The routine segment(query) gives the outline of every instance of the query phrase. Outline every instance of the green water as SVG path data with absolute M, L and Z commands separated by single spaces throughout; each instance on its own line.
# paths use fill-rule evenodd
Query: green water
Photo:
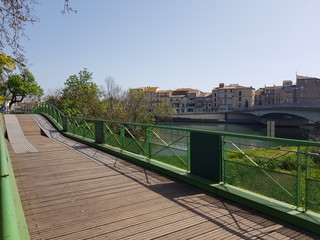
M 198 129 L 214 131 L 237 133 L 253 135 L 266 136 L 267 134 L 267 129 L 265 125 L 259 124 L 232 124 L 210 123 L 194 123 L 172 122 L 168 122 L 164 123 L 159 123 L 159 125 L 164 125 L 168 126 L 185 128 L 194 129 Z M 308 139 L 309 132 L 313 130 L 312 125 L 307 127 L 276 127 L 275 132 L 276 137 L 282 138 L 297 139 L 304 140 Z

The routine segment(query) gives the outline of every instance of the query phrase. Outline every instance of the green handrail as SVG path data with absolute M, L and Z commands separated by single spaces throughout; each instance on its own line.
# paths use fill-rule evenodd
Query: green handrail
M 232 133 L 193 129 L 180 128 L 174 127 L 145 124 L 83 118 L 68 117 L 52 105 L 41 103 L 34 109 L 34 113 L 45 113 L 56 125 L 61 130 L 78 139 L 87 139 L 86 135 L 82 133 L 81 128 L 86 126 L 87 123 L 98 124 L 103 124 L 108 131 L 102 134 L 109 134 L 108 137 L 94 135 L 96 139 L 96 144 L 108 145 L 108 139 L 114 138 L 118 146 L 109 143 L 109 146 L 118 148 L 120 153 L 132 153 L 137 154 L 140 150 L 140 156 L 144 157 L 149 161 L 151 159 L 156 160 L 155 155 L 164 150 L 168 151 L 164 154 L 171 154 L 178 162 L 185 164 L 182 168 L 186 173 L 190 173 L 191 164 L 192 160 L 190 156 L 190 133 L 213 135 L 221 137 L 222 144 L 220 149 L 221 159 L 221 183 L 233 184 L 229 181 L 232 171 L 234 180 L 238 181 L 237 176 L 240 172 L 236 172 L 240 168 L 245 169 L 253 174 L 255 171 L 259 176 L 263 176 L 276 188 L 284 194 L 277 195 L 277 199 L 291 204 L 304 211 L 308 210 L 307 203 L 311 203 L 308 189 L 310 180 L 313 185 L 317 186 L 319 180 L 311 177 L 310 170 L 311 166 L 309 156 L 312 153 L 305 149 L 310 149 L 313 147 L 320 149 L 320 143 L 309 141 L 278 138 L 272 138 L 260 136 Z M 250 155 L 241 150 L 236 144 L 229 140 L 229 138 L 235 138 L 240 139 L 241 143 L 245 139 L 260 141 L 265 142 L 277 143 L 276 146 L 294 146 L 297 150 L 278 150 L 287 152 L 270 159 L 273 161 L 290 153 L 292 156 L 296 153 L 296 167 L 295 172 L 289 173 L 275 169 L 269 169 L 259 165 L 252 159 Z M 186 133 L 185 137 L 178 138 L 167 144 L 153 129 L 164 130 L 178 131 Z M 146 133 L 143 146 L 130 132 L 127 126 L 144 128 Z M 240 153 L 248 160 L 249 164 L 238 162 L 233 162 L 228 158 L 228 154 L 235 154 L 236 151 Z M 186 138 L 185 147 L 183 158 L 174 151 L 180 151 L 173 145 L 182 138 Z M 135 152 L 127 148 L 125 142 L 129 137 L 136 142 L 139 147 Z M 80 121 L 85 123 L 76 131 L 71 123 Z M 114 133 L 107 124 L 116 124 L 118 127 L 118 133 Z M 319 194 L 313 196 L 313 202 L 320 202 Z M 152 142 L 152 139 L 160 139 L 159 144 Z M 228 150 L 228 145 L 233 146 L 235 150 L 232 151 Z M 244 188 L 250 191 L 259 192 L 249 188 Z M 249 179 L 253 184 L 255 184 L 254 179 Z M 261 191 L 268 196 L 269 192 L 265 192 Z M 261 184 L 266 184 L 266 182 L 261 181 Z M 279 183 L 279 179 L 285 184 Z M 307 159 L 303 161 L 302 156 Z M 275 178 L 273 174 L 278 174 Z M 282 178 L 286 178 L 285 182 Z M 233 186 L 240 186 L 236 184 Z M 271 190 L 266 188 L 264 190 Z
M 96 119 L 76 117 L 65 116 L 61 111 L 54 106 L 46 103 L 40 103 L 33 109 L 33 113 L 40 113 L 42 112 L 50 115 L 51 119 L 60 125 L 58 128 L 62 128 L 61 124 L 57 122 L 60 119 L 55 119 L 51 111 L 58 111 L 58 115 L 63 118 L 68 119 L 76 119 L 89 121 L 93 122 L 98 120 L 107 123 L 111 123 L 129 125 L 133 126 L 148 127 L 155 127 L 159 129 L 164 129 L 182 131 L 190 132 L 205 133 L 222 136 L 229 137 L 233 137 L 245 139 L 259 140 L 264 141 L 269 141 L 281 143 L 285 143 L 297 146 L 301 145 L 306 146 L 315 146 L 320 147 L 320 142 L 315 142 L 303 140 L 289 139 L 279 138 L 273 137 L 275 138 L 266 137 L 262 136 L 234 133 L 215 131 L 196 129 L 185 128 L 156 125 L 146 124 L 127 122 L 114 121 L 108 120 Z
M 13 170 L 7 149 L 4 139 L 4 135 L 2 121 L 0 121 L 0 162 L 1 188 L 0 192 L 1 196 L 1 235 L 1 239 L 17 239 L 26 240 L 30 239 L 29 233 L 20 198 L 14 175 Z

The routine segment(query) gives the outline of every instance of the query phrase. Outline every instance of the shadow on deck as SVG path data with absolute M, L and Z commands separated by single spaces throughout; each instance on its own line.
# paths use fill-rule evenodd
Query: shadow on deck
M 56 141 L 40 134 L 39 126 L 31 115 L 17 115 L 18 119 L 26 137 L 40 152 L 34 153 L 16 154 L 9 143 L 7 143 L 12 161 L 30 233 L 32 239 L 205 239 L 317 239 L 317 235 L 264 215 L 231 202 L 204 192 L 186 184 L 144 169 L 120 159 L 65 138 L 54 132 L 50 132 L 57 137 Z

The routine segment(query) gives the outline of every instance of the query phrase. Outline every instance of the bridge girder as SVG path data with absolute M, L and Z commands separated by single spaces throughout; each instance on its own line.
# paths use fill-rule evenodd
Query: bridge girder
M 320 110 L 316 110 L 296 109 L 258 109 L 246 112 L 254 115 L 258 117 L 263 117 L 267 115 L 273 114 L 282 115 L 282 116 L 287 115 L 291 115 L 304 118 L 311 121 L 320 123 Z

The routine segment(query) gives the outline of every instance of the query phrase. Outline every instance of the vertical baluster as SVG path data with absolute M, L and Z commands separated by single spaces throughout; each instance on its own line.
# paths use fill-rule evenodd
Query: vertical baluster
M 301 157 L 302 153 L 301 152 L 301 146 L 298 146 L 297 157 L 297 187 L 296 192 L 297 190 L 297 195 L 296 204 L 297 208 L 300 208 L 301 206 L 301 200 L 302 196 L 301 191 L 301 182 L 302 178 L 301 176 L 302 172 L 301 159 L 302 161 Z

